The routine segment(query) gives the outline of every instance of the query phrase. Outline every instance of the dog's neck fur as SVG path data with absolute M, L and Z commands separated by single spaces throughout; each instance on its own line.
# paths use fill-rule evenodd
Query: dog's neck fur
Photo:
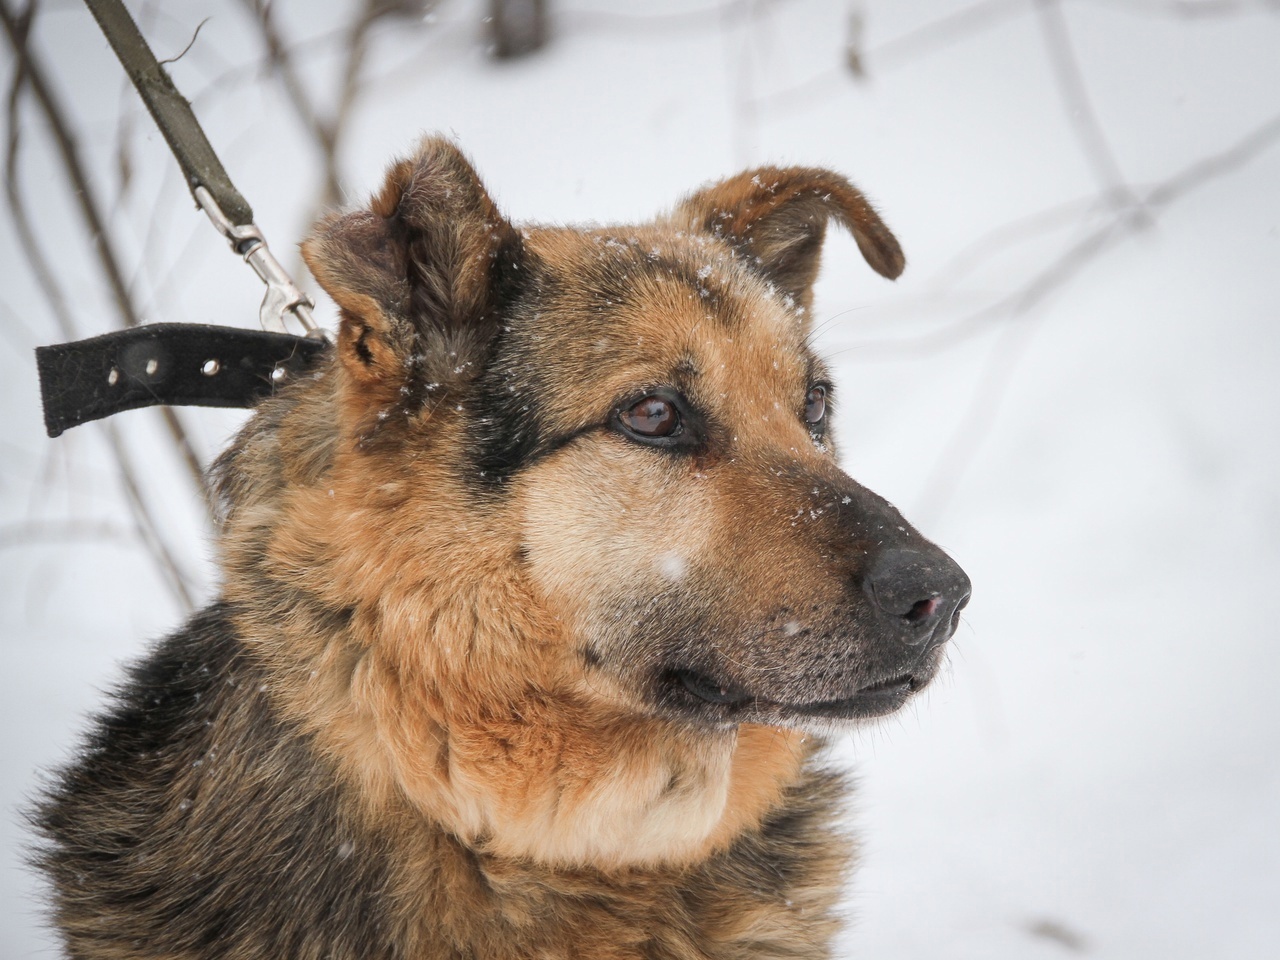
M 442 829 L 478 850 L 555 865 L 613 869 L 696 863 L 725 848 L 777 806 L 818 744 L 801 732 L 751 725 L 690 730 L 658 717 L 619 710 L 568 668 L 564 624 L 533 595 L 512 559 L 519 545 L 486 531 L 455 529 L 448 503 L 473 495 L 439 465 L 449 458 L 425 456 L 413 465 L 414 477 L 369 488 L 360 451 L 318 440 L 315 431 L 332 431 L 333 391 L 323 377 L 288 401 L 289 412 L 260 418 L 261 428 L 222 469 L 225 512 L 221 540 L 228 577 L 225 596 L 238 610 L 237 627 L 272 679 L 269 690 L 282 714 L 309 732 L 376 820 L 389 804 L 406 803 L 423 815 L 425 828 Z M 433 445 L 455 442 L 449 422 L 433 424 Z M 299 450 L 329 450 L 328 457 L 300 461 Z M 427 578 L 427 571 L 454 570 L 448 582 Z M 440 473 L 424 483 L 422 471 Z

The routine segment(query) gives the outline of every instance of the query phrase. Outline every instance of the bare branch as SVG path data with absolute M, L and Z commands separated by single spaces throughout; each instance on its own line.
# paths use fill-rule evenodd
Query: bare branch
M 955 253 L 926 283 L 938 294 L 954 287 L 963 277 L 979 268 L 982 264 L 1007 249 L 1053 231 L 1076 225 L 1104 208 L 1095 193 L 1062 202 L 1002 224 L 975 239 Z
M 1021 358 L 1037 327 L 1034 323 L 1009 323 L 998 339 L 959 427 L 955 430 L 931 472 L 922 497 L 922 510 L 936 515 L 945 508 L 982 441 L 988 435 Z M 1103 225 L 1072 246 L 1022 288 L 989 309 L 979 312 L 985 319 L 998 315 L 1010 320 L 1024 316 L 1077 275 L 1113 243 L 1132 234 L 1131 219 L 1121 210 Z M 1236 170 L 1280 141 L 1280 114 L 1275 115 L 1228 148 L 1198 160 L 1145 193 L 1141 199 L 1146 210 L 1153 216 L 1205 185 Z
M 1076 2 L 1089 2 L 1104 5 L 1109 9 L 1117 9 L 1132 14 L 1191 20 L 1199 20 L 1239 16 L 1254 13 L 1267 13 L 1274 14 L 1280 12 L 1280 0 L 1076 0 Z
M 26 521 L 14 524 L 0 525 L 0 550 L 17 547 L 27 546 L 33 543 L 76 543 L 95 540 L 110 541 L 127 541 L 133 539 L 133 531 L 109 523 L 84 520 L 68 520 L 64 521 Z
M 1230 173 L 1245 164 L 1280 140 L 1280 113 L 1259 126 L 1225 150 L 1201 158 L 1150 191 L 1145 199 L 1148 207 L 1165 208 L 1177 200 L 1213 180 Z
M 132 513 L 138 522 L 137 529 L 149 554 L 158 561 L 157 567 L 184 611 L 191 612 L 195 607 L 194 599 L 174 553 L 168 546 L 160 532 L 160 526 L 156 521 L 137 478 L 137 471 L 133 468 L 131 459 L 114 423 L 107 419 L 101 424 L 114 458 L 119 466 L 119 478 L 124 489 Z
M 1006 21 L 1022 16 L 1029 10 L 1025 0 L 979 0 L 971 4 L 869 49 L 856 48 L 857 70 L 850 70 L 848 63 L 834 64 L 795 84 L 761 96 L 758 105 L 762 115 L 773 116 L 819 105 L 846 90 L 849 78 L 859 80 L 896 69 Z M 1280 13 L 1280 0 L 1072 0 L 1077 3 L 1092 3 L 1136 15 L 1162 16 L 1188 20 L 1233 17 L 1262 13 Z
M 1133 232 L 1132 220 L 1127 210 L 1121 210 L 1068 247 L 1018 289 L 950 324 L 943 330 L 915 337 L 860 341 L 850 346 L 862 357 L 933 354 L 955 347 L 981 333 L 994 321 L 1010 319 L 1027 312 L 1068 281 L 1115 241 Z M 1152 219 L 1177 201 L 1213 180 L 1230 173 L 1280 141 L 1280 117 L 1278 113 L 1226 149 L 1199 159 L 1156 185 L 1138 192 L 1139 201 Z M 1033 226 L 1038 217 L 1056 218 L 1062 208 L 1055 206 L 1016 223 Z M 992 234 L 1011 228 L 1007 225 Z
M 18 63 L 15 84 L 24 83 L 29 86 L 53 134 L 59 157 L 71 182 L 77 205 L 112 293 L 119 322 L 126 327 L 138 326 L 140 321 L 125 280 L 118 256 L 95 198 L 96 192 L 80 159 L 79 149 L 66 114 L 26 42 L 37 7 L 33 0 L 22 15 L 11 13 L 6 0 L 0 0 L 0 15 Z M 176 411 L 163 406 L 159 413 L 206 507 L 211 522 L 212 512 L 203 470 Z
M 271 3 L 266 0 L 241 0 L 242 4 L 251 12 L 261 34 L 266 52 L 268 68 L 276 74 L 293 108 L 295 114 L 317 147 L 324 162 L 324 191 L 326 196 L 338 194 L 337 174 L 332 161 L 334 149 L 333 136 L 326 123 L 321 120 L 319 113 L 299 75 L 287 46 L 276 25 Z
M 21 146 L 18 113 L 22 88 L 31 85 L 33 61 L 25 44 L 25 35 L 31 20 L 32 6 L 22 15 L 12 15 L 4 1 L 0 0 L 0 12 L 11 40 L 17 35 L 23 38 L 23 42 L 14 44 L 21 52 L 8 100 L 7 120 L 8 132 L 4 174 L 7 200 L 20 246 L 63 337 L 69 340 L 78 338 L 76 327 L 56 275 L 42 252 L 28 213 L 18 178 L 18 158 Z M 104 422 L 102 426 L 117 469 L 117 475 L 144 544 L 180 607 L 188 611 L 194 608 L 193 598 L 174 554 L 159 532 L 160 528 L 142 492 L 132 460 L 118 434 L 111 425 Z
M 1092 105 L 1070 38 L 1059 0 L 1037 0 L 1036 5 L 1057 88 L 1063 101 L 1063 112 L 1075 130 L 1077 139 L 1107 202 L 1116 210 L 1126 210 L 1128 216 L 1135 217 L 1138 225 L 1145 225 L 1146 219 L 1141 203 L 1125 180 Z
M 763 116 L 789 112 L 799 107 L 815 106 L 848 89 L 846 82 L 850 76 L 860 79 L 896 68 L 948 46 L 969 35 L 979 33 L 996 24 L 1023 14 L 1026 8 L 1024 0 L 981 0 L 870 49 L 857 48 L 858 73 L 849 69 L 847 48 L 846 63 L 832 66 L 795 85 L 761 96 L 756 103 Z
M 489 22 L 490 34 L 493 40 L 492 55 L 500 59 L 513 59 L 533 53 L 545 45 L 548 35 L 546 0 L 489 0 Z
M 1008 324 L 997 338 L 979 377 L 977 387 L 966 405 L 958 426 L 952 432 L 928 476 L 913 510 L 928 521 L 935 520 L 943 514 L 958 488 L 963 475 L 973 461 L 981 444 L 989 434 L 1010 387 L 1014 374 L 1039 327 L 1031 323 Z
M 729 2 L 713 4 L 690 10 L 668 13 L 629 13 L 599 10 L 565 10 L 557 15 L 557 24 L 585 32 L 606 32 L 629 36 L 641 34 L 667 34 L 693 30 L 714 28 L 727 17 L 735 17 L 750 12 L 755 3 L 751 0 L 729 0 Z
M 345 57 L 336 108 L 330 116 L 323 116 L 307 89 L 293 60 L 294 53 L 280 32 L 274 18 L 271 5 L 267 0 L 241 0 L 242 4 L 251 12 L 262 36 L 269 69 L 277 75 L 295 114 L 310 137 L 322 161 L 323 180 L 320 208 L 336 205 L 342 199 L 339 146 L 362 85 L 363 69 L 367 54 L 370 32 L 382 19 L 405 15 L 407 5 L 386 0 L 366 0 L 346 32 Z
M 866 58 L 874 71 L 881 72 L 896 68 L 950 46 L 959 40 L 982 32 L 1025 12 L 1025 3 L 1021 0 L 980 0 L 972 4 L 883 43 L 867 52 Z

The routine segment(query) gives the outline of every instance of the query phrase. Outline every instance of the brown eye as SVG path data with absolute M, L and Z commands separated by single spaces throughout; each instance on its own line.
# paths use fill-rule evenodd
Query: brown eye
M 805 420 L 812 427 L 822 422 L 826 412 L 826 402 L 827 392 L 824 386 L 813 386 L 806 395 Z
M 642 437 L 653 438 L 665 438 L 673 436 L 680 427 L 681 419 L 674 403 L 663 397 L 654 395 L 644 398 L 627 410 L 620 413 L 619 418 L 624 426 L 633 433 Z

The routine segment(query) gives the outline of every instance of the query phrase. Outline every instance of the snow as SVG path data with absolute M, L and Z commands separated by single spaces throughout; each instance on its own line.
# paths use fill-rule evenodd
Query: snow
M 679 582 L 685 577 L 688 567 L 688 561 L 682 554 L 676 551 L 669 551 L 659 556 L 657 565 L 660 576 L 664 579 L 673 582 Z
M 837 745 L 859 782 L 851 817 L 863 840 L 863 862 L 850 889 L 846 956 L 1183 958 L 1271 956 L 1280 933 L 1280 707 L 1276 585 L 1280 575 L 1280 142 L 1202 168 L 1280 113 L 1280 22 L 1271 3 L 1065 2 L 1060 7 L 1091 108 L 1130 190 L 1149 202 L 1130 226 L 1078 135 L 1083 113 L 1060 94 L 1037 5 L 817 0 L 707 4 L 555 4 L 554 43 L 530 60 L 496 66 L 483 57 L 478 4 L 443 2 L 423 33 L 405 22 L 373 36 L 377 80 L 359 98 L 341 159 L 352 203 L 374 190 L 384 166 L 424 131 L 449 131 L 475 160 L 500 206 L 516 220 L 624 222 L 649 217 L 701 183 L 766 162 L 832 166 L 860 184 L 904 243 L 910 265 L 894 285 L 871 274 L 850 238 L 831 230 L 815 307 L 816 343 L 831 360 L 841 402 L 832 423 L 847 469 L 955 555 L 975 588 L 945 674 L 914 705 Z M 0 959 L 55 956 L 35 879 L 22 865 L 21 802 L 62 758 L 126 661 L 183 616 L 135 533 L 99 426 L 43 438 L 31 347 L 61 339 L 4 216 L 0 220 L 5 436 L 0 442 L 0 620 L 7 666 L 0 674 Z M 193 209 L 170 160 L 83 8 L 58 4 L 36 23 L 38 47 L 56 61 L 55 86 L 79 122 L 82 152 L 127 249 L 127 277 L 148 319 L 255 324 L 260 285 Z M 320 184 L 312 149 L 276 87 L 257 70 L 232 74 L 259 50 L 239 4 L 180 0 L 142 18 L 161 56 L 175 55 L 206 16 L 197 45 L 172 68 L 281 260 L 291 269 Z M 24 111 L 23 188 L 48 250 L 56 251 L 81 336 L 109 329 L 114 317 L 41 120 Z M 202 510 L 155 414 L 139 411 L 114 421 L 156 504 L 160 531 L 198 597 L 215 589 Z M 277 3 L 290 35 L 315 38 L 303 69 L 315 89 L 332 90 L 342 3 Z M 183 411 L 206 462 L 240 419 L 233 412 Z M 862 11 L 865 82 L 843 68 L 850 10 Z M 131 113 L 129 193 L 118 203 L 117 116 Z M 1214 174 L 1162 190 L 1181 170 Z

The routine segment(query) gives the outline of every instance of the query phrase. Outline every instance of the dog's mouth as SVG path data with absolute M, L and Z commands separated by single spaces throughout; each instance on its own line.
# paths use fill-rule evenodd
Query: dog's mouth
M 710 705 L 723 719 L 774 718 L 857 720 L 884 716 L 899 710 L 914 693 L 926 686 L 931 678 L 931 672 L 925 675 L 905 673 L 876 681 L 861 687 L 848 697 L 801 702 L 770 700 L 733 685 L 726 685 L 700 672 L 687 669 L 675 669 L 666 674 L 667 685 L 686 706 L 705 708 Z

